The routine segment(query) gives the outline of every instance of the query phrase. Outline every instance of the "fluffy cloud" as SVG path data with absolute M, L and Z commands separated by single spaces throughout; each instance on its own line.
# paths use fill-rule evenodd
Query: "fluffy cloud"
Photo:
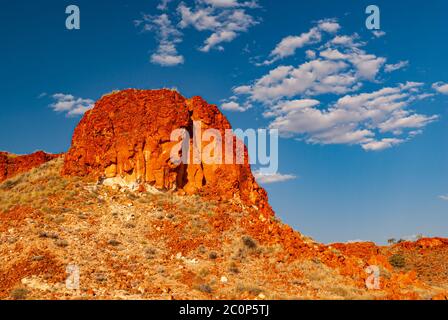
M 283 136 L 299 136 L 309 143 L 328 144 L 338 144 L 361 145 L 364 150 L 375 151 L 382 150 L 402 143 L 416 134 L 418 130 L 439 118 L 435 115 L 431 116 L 416 113 L 408 108 L 414 101 L 421 99 L 420 90 L 422 84 L 409 82 L 395 87 L 387 87 L 377 91 L 353 95 L 347 95 L 337 100 L 337 102 L 325 109 L 319 106 L 319 100 L 301 100 L 283 101 L 270 108 L 265 114 L 274 118 L 269 127 L 278 129 Z
M 333 38 L 330 42 L 326 44 L 327 48 L 329 46 L 334 46 L 352 48 L 360 47 L 364 45 L 365 43 L 357 41 L 359 40 L 359 35 L 355 33 L 355 34 L 348 36 L 350 35 L 338 35 Z
M 255 173 L 254 171 L 254 176 L 258 183 L 263 184 L 269 184 L 274 183 L 283 182 L 296 179 L 297 178 L 295 175 L 287 174 L 282 174 L 278 173 L 274 174 L 263 174 L 257 171 Z
M 266 104 L 271 104 L 281 99 L 294 97 L 299 95 L 312 96 L 324 94 L 334 94 L 339 95 L 358 90 L 364 81 L 376 82 L 377 77 L 386 62 L 386 58 L 371 54 L 360 48 L 364 44 L 358 41 L 358 35 L 342 36 L 336 35 L 325 44 L 313 50 L 309 49 L 304 52 L 309 60 L 296 67 L 289 65 L 282 65 L 270 70 L 267 74 L 256 80 L 251 84 L 235 87 L 233 92 L 237 95 L 247 95 L 248 99 Z M 322 27 L 320 22 L 319 26 L 314 28 L 305 36 L 301 34 L 300 39 L 310 39 L 309 34 L 325 28 L 330 31 L 336 32 L 339 28 Z M 286 50 L 284 46 L 280 45 L 276 47 L 281 51 L 273 51 L 274 59 L 264 62 L 268 64 L 280 57 L 279 52 L 288 53 L 293 53 L 295 49 L 290 51 Z M 337 24 L 329 19 L 324 23 Z M 284 43 L 285 37 L 280 44 Z
M 362 147 L 364 150 L 371 151 L 378 151 L 390 148 L 396 145 L 403 143 L 404 141 L 403 139 L 391 138 L 385 138 L 378 141 L 374 141 L 374 140 L 363 144 Z
M 310 29 L 309 31 L 296 36 L 288 36 L 284 38 L 279 42 L 275 48 L 270 54 L 270 59 L 265 61 L 258 65 L 269 65 L 277 61 L 286 57 L 294 55 L 297 49 L 301 48 L 307 45 L 318 43 L 322 40 L 322 32 L 331 33 L 335 33 L 340 29 L 340 25 L 334 20 L 323 20 L 318 22 L 316 26 Z
M 177 46 L 183 40 L 183 34 L 180 30 L 191 27 L 200 32 L 209 32 L 211 33 L 205 40 L 199 50 L 203 52 L 208 52 L 213 49 L 224 50 L 223 44 L 233 41 L 240 34 L 248 31 L 248 29 L 258 23 L 257 19 L 246 11 L 259 8 L 258 4 L 256 0 L 249 1 L 229 0 L 197 0 L 190 6 L 183 2 L 180 3 L 175 10 L 167 10 L 173 0 L 161 0 L 156 8 L 166 13 L 158 15 L 150 15 L 144 14 L 142 20 L 135 20 L 135 25 L 144 31 L 154 33 L 158 44 L 157 48 L 150 58 L 151 62 L 163 66 L 175 66 L 184 63 L 184 56 L 178 53 Z
M 254 8 L 258 8 L 259 6 L 256 0 L 243 2 L 239 2 L 238 0 L 201 0 L 201 2 L 220 8 L 226 8 L 243 7 Z
M 161 0 L 159 4 L 157 5 L 157 9 L 164 11 L 168 9 L 168 6 L 171 1 L 172 3 L 172 0 Z
M 448 195 L 443 195 L 439 196 L 440 199 L 446 201 L 448 201 Z
M 436 82 L 438 83 L 434 83 L 432 86 L 433 89 L 442 94 L 448 94 L 448 84 L 443 82 Z
M 385 72 L 389 73 L 406 67 L 409 65 L 409 61 L 401 61 L 395 64 L 386 64 L 384 70 Z
M 250 85 L 241 86 L 234 88 L 234 93 L 248 95 L 249 99 L 264 103 L 271 103 L 286 97 L 288 98 L 300 95 L 308 95 L 308 96 L 332 93 L 335 94 L 344 94 L 358 89 L 361 85 L 361 80 L 366 79 L 373 79 L 378 72 L 381 65 L 384 60 L 371 55 L 360 53 L 347 56 L 347 60 L 336 60 L 334 56 L 329 59 L 317 59 L 306 62 L 297 67 L 289 66 L 280 66 L 273 69 Z
M 229 111 L 236 111 L 241 112 L 246 111 L 246 108 L 242 106 L 238 103 L 233 101 L 228 101 L 230 102 L 225 102 L 221 105 L 221 109 Z
M 167 14 L 162 14 L 157 16 L 143 15 L 143 19 L 135 22 L 136 26 L 141 27 L 143 31 L 148 31 L 155 32 L 158 43 L 158 46 L 155 52 L 150 57 L 151 62 L 163 66 L 173 66 L 181 64 L 184 62 L 184 57 L 177 52 L 176 45 L 182 41 L 182 33 L 175 28 Z
M 77 116 L 82 115 L 87 111 L 94 107 L 94 100 L 88 99 L 78 98 L 70 94 L 57 93 L 58 94 L 51 95 L 55 102 L 50 105 L 50 106 L 54 111 L 64 113 L 69 117 Z
M 178 12 L 181 17 L 179 25 L 182 29 L 191 26 L 200 31 L 209 31 L 213 33 L 204 41 L 204 45 L 200 49 L 202 52 L 207 52 L 215 48 L 219 50 L 223 50 L 221 43 L 230 42 L 236 38 L 239 33 L 247 32 L 249 28 L 259 23 L 242 8 L 234 8 L 244 6 L 244 3 L 240 3 L 236 1 L 214 0 L 202 1 L 210 6 L 197 5 L 196 8 L 190 8 L 185 3 L 181 3 L 178 8 Z
M 347 35 L 339 34 L 340 25 L 334 20 L 322 20 L 307 32 L 300 35 L 283 38 L 263 64 L 268 65 L 278 60 L 295 54 L 297 49 L 309 46 L 304 50 L 306 61 L 296 66 L 290 65 L 280 65 L 270 69 L 266 74 L 251 82 L 233 88 L 232 104 L 226 110 L 245 111 L 239 106 L 247 104 L 257 104 L 264 108 L 263 116 L 270 121 L 269 128 L 278 129 L 282 137 L 290 137 L 314 144 L 337 144 L 358 145 L 367 151 L 379 151 L 399 145 L 422 133 L 425 127 L 438 119 L 438 115 L 424 115 L 410 108 L 417 102 L 434 95 L 427 92 L 423 83 L 411 82 L 388 86 L 379 86 L 383 73 L 399 70 L 409 65 L 409 61 L 400 61 L 394 64 L 386 64 L 387 58 L 366 52 L 366 43 L 361 40 L 358 34 Z M 437 83 L 432 86 L 439 92 L 448 92 L 448 84 Z M 358 92 L 367 84 L 379 87 L 368 92 Z M 324 35 L 329 37 L 324 43 Z

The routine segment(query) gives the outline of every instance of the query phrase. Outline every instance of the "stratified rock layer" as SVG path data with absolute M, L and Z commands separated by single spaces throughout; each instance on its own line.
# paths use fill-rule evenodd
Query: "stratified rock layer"
M 211 105 L 198 96 L 187 100 L 174 90 L 139 90 L 129 89 L 105 96 L 96 103 L 94 108 L 86 113 L 75 130 L 71 147 L 65 158 L 63 174 L 83 176 L 89 175 L 98 178 L 123 182 L 127 184 L 150 185 L 160 189 L 175 189 L 188 194 L 201 194 L 216 199 L 231 199 L 237 196 L 246 203 L 271 211 L 267 201 L 266 192 L 256 184 L 248 163 L 246 147 L 245 149 L 245 164 L 207 164 L 203 162 L 186 164 L 174 164 L 170 158 L 172 147 L 179 143 L 170 140 L 171 134 L 176 129 L 186 129 L 192 138 L 193 122 L 201 122 L 202 132 L 207 129 L 217 129 L 224 138 L 226 129 L 231 129 L 229 122 L 215 105 Z M 223 141 L 223 155 L 226 149 Z M 194 139 L 190 139 L 191 147 Z M 202 147 L 206 146 L 203 142 Z
M 4 152 L 0 152 L 0 182 L 13 177 L 18 174 L 28 171 L 45 163 L 61 155 L 48 154 L 42 151 L 39 151 L 32 154 L 26 155 L 15 155 L 10 153 Z

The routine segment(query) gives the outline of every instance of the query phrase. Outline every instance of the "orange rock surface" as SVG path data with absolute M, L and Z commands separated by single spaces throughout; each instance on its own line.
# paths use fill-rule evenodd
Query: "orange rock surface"
M 0 182 L 10 178 L 18 174 L 28 171 L 49 161 L 61 155 L 48 154 L 42 151 L 39 151 L 32 154 L 26 155 L 15 155 L 5 152 L 0 152 Z
M 63 175 L 80 176 L 91 176 L 101 179 L 117 179 L 129 185 L 148 185 L 167 190 L 174 189 L 187 194 L 202 194 L 214 199 L 231 199 L 237 196 L 248 204 L 256 205 L 263 210 L 271 211 L 267 201 L 266 192 L 258 186 L 251 172 L 247 157 L 247 151 L 245 147 L 245 164 L 206 163 L 202 160 L 196 164 L 192 162 L 193 152 L 190 150 L 190 163 L 175 164 L 170 160 L 171 149 L 179 142 L 170 140 L 172 132 L 177 129 L 186 129 L 190 135 L 190 146 L 193 146 L 193 122 L 201 122 L 201 134 L 207 129 L 217 129 L 224 138 L 226 129 L 231 129 L 229 122 L 215 105 L 211 105 L 198 96 L 187 100 L 174 90 L 139 90 L 129 89 L 105 96 L 96 103 L 94 108 L 87 112 L 75 130 L 71 147 L 66 156 L 63 171 Z M 232 141 L 222 142 L 222 155 L 229 144 L 236 151 L 236 137 Z M 209 144 L 213 142 L 203 142 L 201 146 L 202 150 Z

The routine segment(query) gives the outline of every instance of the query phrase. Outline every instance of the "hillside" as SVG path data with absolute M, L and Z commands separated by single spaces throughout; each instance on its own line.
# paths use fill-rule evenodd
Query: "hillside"
M 170 132 L 178 126 L 190 129 L 192 121 L 201 121 L 208 127 L 223 130 L 230 128 L 230 124 L 215 106 L 209 105 L 200 98 L 186 99 L 171 90 L 126 90 L 103 97 L 83 118 L 75 131 L 71 148 L 65 155 L 48 157 L 45 161 L 31 164 L 24 170 L 17 171 L 0 184 L 0 299 L 436 299 L 447 299 L 448 285 L 448 240 L 436 238 L 381 247 L 368 243 L 324 245 L 316 242 L 279 221 L 269 205 L 266 192 L 256 183 L 248 164 L 232 165 L 194 164 L 185 166 L 172 164 L 166 155 Z M 369 264 L 380 267 L 380 290 L 368 290 L 364 281 L 370 275 L 364 271 Z M 79 289 L 66 288 L 67 268 L 79 268 Z

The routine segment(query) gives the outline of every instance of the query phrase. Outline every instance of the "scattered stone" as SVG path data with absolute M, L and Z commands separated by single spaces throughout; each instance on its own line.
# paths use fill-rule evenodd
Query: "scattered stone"
M 62 247 L 66 247 L 70 244 L 65 240 L 56 240 L 55 243 L 57 246 Z
M 105 274 L 101 273 L 97 273 L 96 275 L 95 273 L 95 280 L 99 282 L 103 282 L 107 280 L 107 276 Z
M 52 232 L 47 232 L 43 231 L 39 233 L 39 237 L 43 238 L 58 239 L 59 237 L 60 236 L 56 233 Z
M 109 245 L 114 246 L 118 246 L 122 243 L 116 240 L 112 239 L 113 240 L 109 240 L 108 243 Z
M 32 261 L 40 261 L 44 260 L 44 256 L 38 255 L 37 256 L 33 256 L 32 259 Z

